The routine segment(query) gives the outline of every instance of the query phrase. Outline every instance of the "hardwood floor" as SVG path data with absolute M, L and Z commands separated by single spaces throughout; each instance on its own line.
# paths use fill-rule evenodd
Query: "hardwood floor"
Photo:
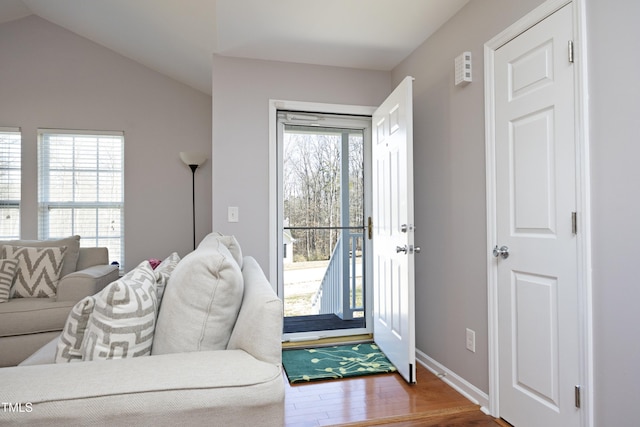
M 497 420 L 481 412 L 478 405 L 472 403 L 419 364 L 417 368 L 417 384 L 409 385 L 397 374 L 387 374 L 367 376 L 350 379 L 336 380 L 290 385 L 283 373 L 283 380 L 285 384 L 285 423 L 286 427 L 311 427 L 335 425 L 357 426 L 428 427 L 490 427 L 509 426 L 501 420 Z

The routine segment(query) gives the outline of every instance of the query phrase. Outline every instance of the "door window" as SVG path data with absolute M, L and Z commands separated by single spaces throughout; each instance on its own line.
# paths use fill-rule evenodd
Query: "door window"
M 278 115 L 281 176 L 280 189 L 282 254 L 280 263 L 285 317 L 285 334 L 312 330 L 365 328 L 365 278 L 366 249 L 365 238 L 365 147 L 369 136 L 370 118 L 360 118 L 279 111 Z

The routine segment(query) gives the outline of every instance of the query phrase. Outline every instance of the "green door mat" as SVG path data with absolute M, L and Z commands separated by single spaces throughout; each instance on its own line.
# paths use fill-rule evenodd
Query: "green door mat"
M 296 383 L 330 379 L 335 379 L 382 373 L 396 372 L 396 369 L 375 344 L 370 343 L 345 345 L 307 349 L 301 349 L 283 350 L 282 355 L 284 368 L 290 383 Z

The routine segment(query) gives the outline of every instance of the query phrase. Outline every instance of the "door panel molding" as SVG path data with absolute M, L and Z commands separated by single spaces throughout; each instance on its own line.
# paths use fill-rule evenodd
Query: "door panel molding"
M 495 114 L 494 59 L 495 51 L 563 7 L 573 3 L 574 36 L 573 41 L 576 50 L 574 92 L 576 159 L 576 204 L 580 226 L 580 230 L 577 236 L 578 256 L 578 294 L 581 360 L 580 361 L 580 374 L 582 394 L 581 425 L 591 427 L 594 421 L 593 410 L 593 359 L 592 314 L 591 246 L 590 225 L 589 142 L 588 138 L 589 120 L 587 97 L 587 67 L 586 22 L 584 0 L 548 0 L 537 8 L 486 43 L 484 47 L 485 95 L 485 147 L 486 169 L 487 245 L 488 319 L 489 379 L 488 411 L 492 416 L 500 417 L 499 399 L 498 358 L 498 268 L 490 249 L 497 244 L 496 197 L 496 157 L 495 142 L 496 130 L 494 126 Z M 529 83 L 538 86 L 544 84 L 544 78 Z M 519 91 L 527 90 L 528 86 L 524 85 Z

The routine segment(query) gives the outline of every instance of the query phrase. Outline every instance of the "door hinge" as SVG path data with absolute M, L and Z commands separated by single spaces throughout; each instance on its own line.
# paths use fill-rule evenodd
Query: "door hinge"
M 577 227 L 577 214 L 576 212 L 572 212 L 571 215 L 571 221 L 572 233 L 576 236 L 578 232 Z
M 369 241 L 370 240 L 372 240 L 373 234 L 373 224 L 372 217 L 369 216 L 368 219 L 367 232 Z
M 575 406 L 576 408 L 580 408 L 581 406 L 581 387 L 580 385 L 576 385 L 575 388 Z
M 570 63 L 574 63 L 574 45 L 572 40 L 571 40 L 569 41 L 568 42 L 568 59 Z

